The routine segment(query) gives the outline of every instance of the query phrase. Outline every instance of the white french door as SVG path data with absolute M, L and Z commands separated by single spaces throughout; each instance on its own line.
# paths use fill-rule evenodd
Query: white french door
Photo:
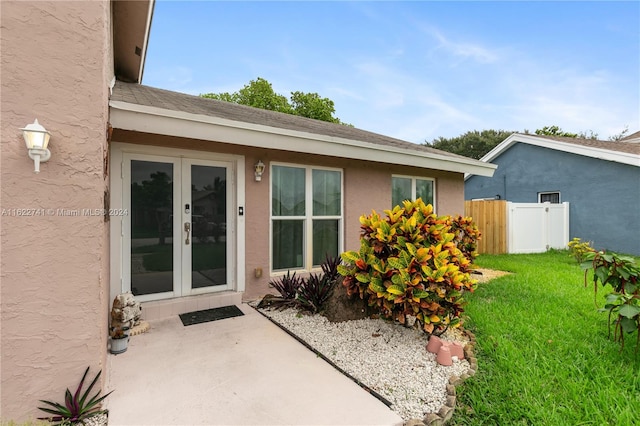
M 233 289 L 233 274 L 235 234 L 233 184 L 234 162 L 159 156 L 134 153 L 123 153 L 123 207 L 130 213 L 123 218 L 122 276 L 124 290 L 131 290 L 138 300 L 143 301 L 192 295 Z

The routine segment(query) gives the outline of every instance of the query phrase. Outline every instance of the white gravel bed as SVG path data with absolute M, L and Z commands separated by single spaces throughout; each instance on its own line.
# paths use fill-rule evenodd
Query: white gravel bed
M 427 335 L 418 330 L 379 319 L 369 319 L 332 323 L 323 316 L 301 314 L 295 309 L 278 310 L 274 309 L 259 310 L 300 338 L 338 366 L 392 403 L 391 409 L 405 420 L 414 419 L 423 419 L 427 413 L 436 413 L 446 402 L 446 387 L 450 376 L 460 376 L 469 369 L 469 364 L 466 360 L 454 361 L 453 366 L 441 366 L 436 361 L 436 356 L 426 351 Z M 456 340 L 466 345 L 467 340 L 452 333 L 448 333 L 440 337 L 444 340 Z

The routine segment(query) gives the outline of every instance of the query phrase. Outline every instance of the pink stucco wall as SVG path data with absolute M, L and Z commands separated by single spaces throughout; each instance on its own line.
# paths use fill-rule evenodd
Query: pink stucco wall
M 373 208 L 380 213 L 391 207 L 391 175 L 396 174 L 436 178 L 436 205 L 438 214 L 460 214 L 464 212 L 464 183 L 462 174 L 423 169 L 398 165 L 394 166 L 357 160 L 340 159 L 332 157 L 253 148 L 203 141 L 122 131 L 114 131 L 114 141 L 189 149 L 240 155 L 245 155 L 245 222 L 246 226 L 245 255 L 245 270 L 246 282 L 244 300 L 253 300 L 270 291 L 268 284 L 271 278 L 269 271 L 269 245 L 270 213 L 269 166 L 271 162 L 281 162 L 305 165 L 342 168 L 344 172 L 344 246 L 347 251 L 359 248 L 360 215 L 369 214 Z M 267 166 L 261 182 L 256 182 L 254 178 L 253 166 L 260 159 Z M 262 269 L 262 277 L 256 278 L 256 269 Z
M 108 116 L 108 84 L 112 77 L 110 42 L 110 3 L 105 1 L 65 2 L 44 2 L 2 1 L 1 6 L 1 65 L 2 69 L 1 104 L 1 252 L 1 390 L 0 415 L 2 421 L 15 420 L 20 421 L 43 415 L 37 409 L 39 398 L 63 402 L 64 389 L 76 387 L 87 365 L 95 373 L 105 367 L 106 355 L 108 299 L 108 248 L 107 227 L 103 217 L 80 213 L 84 209 L 104 208 L 106 135 Z M 51 132 L 51 161 L 41 164 L 41 174 L 33 174 L 33 162 L 27 156 L 20 128 L 36 119 Z

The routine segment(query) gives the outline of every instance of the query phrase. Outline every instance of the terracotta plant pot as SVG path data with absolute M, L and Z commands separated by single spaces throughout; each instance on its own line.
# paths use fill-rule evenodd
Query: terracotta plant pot
M 451 344 L 449 345 L 451 353 L 451 356 L 454 356 L 458 358 L 458 360 L 463 360 L 464 358 L 464 352 L 463 347 L 460 343 L 456 342 L 451 342 Z
M 432 353 L 437 354 L 439 350 L 443 343 L 443 342 L 439 337 L 432 335 L 429 339 L 428 343 L 426 347 L 426 350 Z
M 451 353 L 449 346 L 450 345 L 445 345 L 443 344 L 440 348 L 437 354 L 437 358 L 436 359 L 439 364 L 445 366 L 449 366 L 453 364 Z

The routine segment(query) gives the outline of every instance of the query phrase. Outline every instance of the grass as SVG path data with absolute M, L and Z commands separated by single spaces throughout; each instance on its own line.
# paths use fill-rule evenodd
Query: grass
M 627 335 L 625 348 L 621 351 L 619 345 L 607 337 L 607 314 L 597 312 L 594 302 L 593 284 L 583 287 L 584 273 L 566 251 L 553 251 L 543 254 L 519 255 L 482 255 L 476 260 L 479 267 L 508 271 L 515 273 L 480 285 L 474 294 L 468 297 L 466 328 L 475 333 L 477 341 L 476 350 L 479 372 L 458 388 L 458 402 L 452 425 L 625 425 L 640 424 L 640 353 L 635 353 L 636 334 Z M 607 290 L 599 287 L 596 301 L 601 308 Z

